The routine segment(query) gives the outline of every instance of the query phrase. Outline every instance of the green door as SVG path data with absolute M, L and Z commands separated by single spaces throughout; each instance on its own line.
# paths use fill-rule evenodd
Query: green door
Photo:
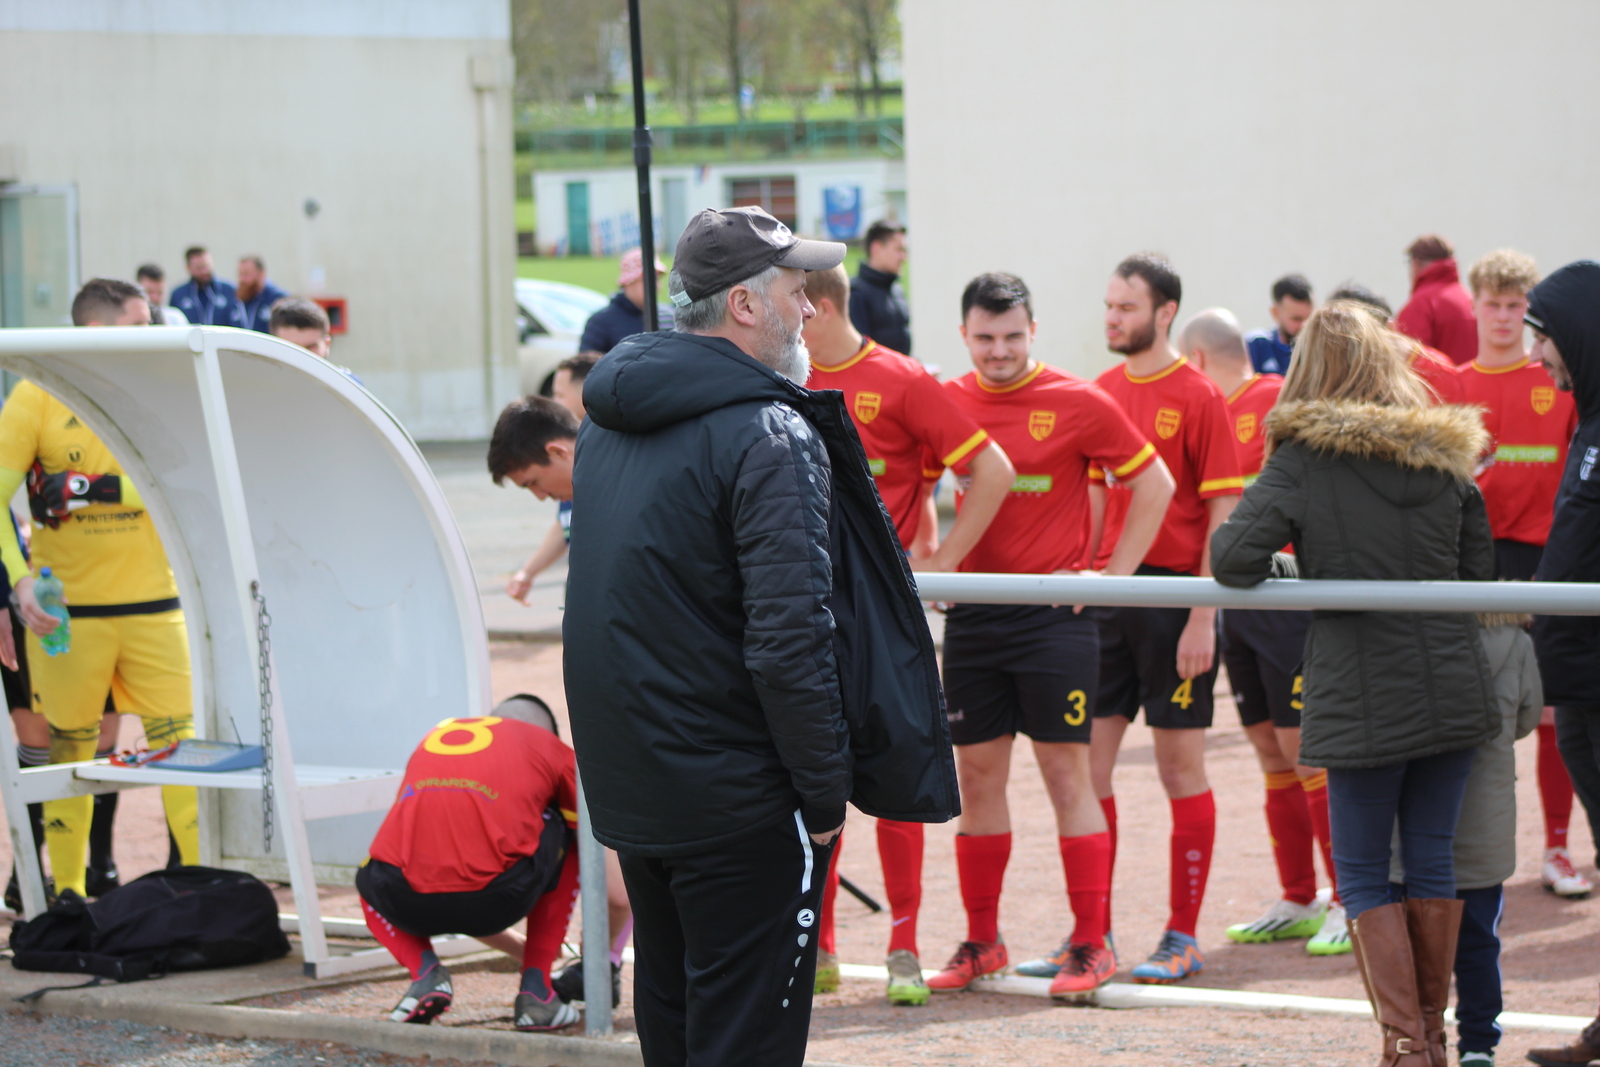
M 566 197 L 568 240 L 568 255 L 591 255 L 589 205 L 589 184 L 585 182 L 568 182 L 565 187 Z
M 75 186 L 11 186 L 0 188 L 0 328 L 71 326 L 70 308 L 78 283 L 77 209 Z M 0 394 L 8 395 L 18 378 L 8 371 L 0 373 Z

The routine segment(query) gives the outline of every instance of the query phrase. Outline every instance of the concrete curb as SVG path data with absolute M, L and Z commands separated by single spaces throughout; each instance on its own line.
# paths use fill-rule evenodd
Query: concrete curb
M 409 1057 L 427 1056 L 491 1062 L 509 1067 L 643 1067 L 642 1055 L 638 1044 L 564 1036 L 462 1028 L 410 1026 L 364 1019 L 351 1019 L 303 1012 L 110 996 L 87 990 L 80 992 L 51 992 L 34 1003 L 31 1009 L 43 1014 L 135 1023 L 233 1038 L 325 1041 Z

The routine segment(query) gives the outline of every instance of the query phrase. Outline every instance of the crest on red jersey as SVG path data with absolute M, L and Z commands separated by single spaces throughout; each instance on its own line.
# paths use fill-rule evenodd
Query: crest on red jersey
M 1549 386 L 1537 386 L 1532 388 L 1530 396 L 1531 404 L 1535 412 L 1540 415 L 1544 415 L 1553 407 L 1556 398 L 1554 388 Z
M 854 412 L 857 418 L 863 423 L 869 423 L 875 419 L 880 412 L 882 399 L 881 395 L 873 392 L 860 392 L 856 394 L 854 405 Z
M 1178 431 L 1181 419 L 1181 413 L 1175 409 L 1165 408 L 1159 408 L 1156 414 L 1155 421 L 1155 428 L 1158 435 L 1165 440 L 1174 436 Z
M 1257 428 L 1257 417 L 1255 413 L 1245 413 L 1236 420 L 1236 433 L 1238 440 L 1242 443 L 1248 442 L 1255 436 Z
M 1031 435 L 1036 440 L 1043 441 L 1053 432 L 1056 421 L 1056 411 L 1033 411 L 1029 413 L 1028 428 Z

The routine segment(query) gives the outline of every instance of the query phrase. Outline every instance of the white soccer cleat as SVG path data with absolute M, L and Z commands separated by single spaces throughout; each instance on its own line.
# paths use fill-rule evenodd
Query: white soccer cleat
M 1308 938 L 1320 931 L 1327 906 L 1317 900 L 1306 905 L 1280 899 L 1260 918 L 1253 922 L 1233 925 L 1226 928 L 1226 935 L 1230 940 L 1240 943 L 1265 943 L 1279 940 Z
M 1592 884 L 1574 868 L 1567 850 L 1563 848 L 1546 849 L 1542 869 L 1541 883 L 1545 889 L 1560 897 L 1569 898 L 1579 898 L 1588 896 L 1593 888 Z
M 1309 955 L 1318 956 L 1327 956 L 1351 953 L 1352 947 L 1345 910 L 1342 904 L 1333 904 L 1328 907 L 1323 925 L 1319 931 L 1307 941 L 1306 950 Z

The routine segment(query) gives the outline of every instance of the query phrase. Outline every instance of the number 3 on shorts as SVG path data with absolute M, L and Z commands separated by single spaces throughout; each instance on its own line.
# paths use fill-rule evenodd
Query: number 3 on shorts
M 469 755 L 486 749 L 494 742 L 494 736 L 490 728 L 504 720 L 499 717 L 488 716 L 479 718 L 444 720 L 424 739 L 423 748 L 428 752 L 441 755 Z M 447 741 L 446 736 L 464 733 L 470 736 L 465 740 Z
M 1176 689 L 1171 699 L 1172 703 L 1186 710 L 1191 706 L 1194 700 L 1192 693 L 1192 679 L 1184 679 Z
M 1074 726 L 1081 725 L 1085 721 L 1087 700 L 1086 693 L 1082 690 L 1072 690 L 1068 695 L 1068 699 L 1074 709 L 1064 714 L 1065 723 Z

